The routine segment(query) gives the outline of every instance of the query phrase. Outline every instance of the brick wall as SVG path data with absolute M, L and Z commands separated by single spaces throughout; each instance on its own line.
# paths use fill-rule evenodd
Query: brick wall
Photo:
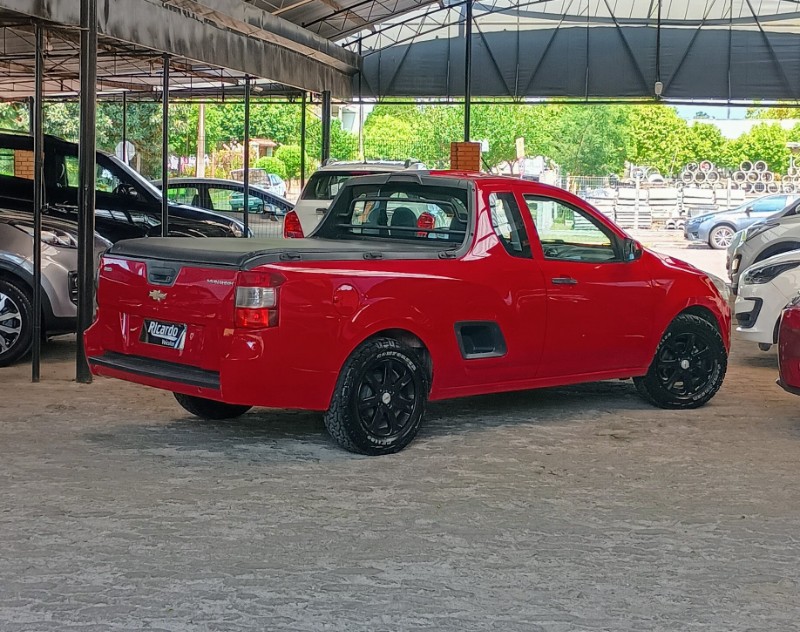
M 17 149 L 14 152 L 14 175 L 20 178 L 33 179 L 34 173 L 34 167 L 33 152 L 29 150 Z

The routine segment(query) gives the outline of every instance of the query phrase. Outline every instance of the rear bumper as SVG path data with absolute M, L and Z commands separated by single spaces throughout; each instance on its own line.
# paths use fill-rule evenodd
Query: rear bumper
M 89 357 L 88 362 L 99 370 L 110 369 L 116 372 L 127 373 L 153 379 L 181 384 L 216 391 L 220 391 L 220 373 L 171 362 L 113 352 L 106 352 L 98 356 Z
M 218 350 L 220 360 L 213 364 L 213 369 L 142 355 L 142 348 L 126 350 L 117 332 L 100 321 L 96 321 L 85 334 L 86 355 L 93 375 L 110 377 L 183 394 L 201 397 L 231 404 L 320 411 L 328 409 L 338 374 L 334 372 L 300 367 L 295 357 L 295 350 L 277 330 L 255 330 L 251 332 L 238 332 L 226 337 L 224 346 Z

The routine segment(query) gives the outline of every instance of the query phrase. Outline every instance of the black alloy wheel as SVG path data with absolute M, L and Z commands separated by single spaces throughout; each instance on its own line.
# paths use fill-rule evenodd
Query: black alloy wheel
M 671 409 L 687 409 L 700 407 L 709 401 L 720 388 L 727 369 L 727 353 L 720 332 L 715 324 L 699 316 L 691 314 L 680 314 L 670 325 L 662 338 L 647 374 L 633 379 L 637 389 L 644 398 L 659 407 Z
M 663 345 L 659 348 L 656 369 L 657 375 L 664 389 L 678 399 L 688 399 L 700 393 L 713 375 L 716 366 L 709 343 L 691 332 L 684 332 L 672 337 Z
M 424 413 L 429 387 L 429 376 L 416 350 L 390 338 L 375 338 L 366 341 L 355 350 L 345 363 L 340 373 L 330 405 L 323 418 L 328 432 L 344 449 L 361 454 L 378 455 L 397 452 L 409 444 L 417 434 Z
M 352 399 L 353 413 L 357 415 L 363 431 L 378 437 L 387 438 L 399 435 L 407 426 L 420 404 L 416 395 L 417 386 L 414 375 L 408 365 L 392 357 L 373 359 L 362 371 L 357 389 L 357 395 Z

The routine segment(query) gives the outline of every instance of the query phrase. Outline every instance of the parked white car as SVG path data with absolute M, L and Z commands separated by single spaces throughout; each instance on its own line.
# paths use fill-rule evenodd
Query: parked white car
M 795 200 L 779 212 L 751 225 L 745 229 L 735 234 L 727 253 L 727 267 L 734 294 L 738 292 L 740 273 L 747 268 L 768 258 L 784 252 L 800 249 L 800 200 Z
M 374 162 L 330 162 L 321 167 L 311 175 L 295 205 L 294 209 L 300 221 L 304 235 L 308 236 L 317 226 L 344 182 L 353 177 L 359 176 L 393 172 L 408 169 L 426 169 L 422 163 L 408 161 L 404 162 L 376 161 Z
M 739 289 L 734 310 L 737 323 L 737 332 L 742 339 L 757 343 L 761 349 L 766 351 L 777 342 L 778 327 L 782 311 L 787 304 L 797 296 L 800 289 L 800 250 L 793 250 L 762 260 L 743 271 L 740 276 Z

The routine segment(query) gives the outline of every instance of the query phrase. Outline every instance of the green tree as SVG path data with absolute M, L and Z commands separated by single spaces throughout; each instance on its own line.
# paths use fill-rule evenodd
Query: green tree
M 718 127 L 710 124 L 697 123 L 688 127 L 683 138 L 682 146 L 677 155 L 676 166 L 679 171 L 687 163 L 709 160 L 717 166 L 727 166 L 726 140 Z
M 751 119 L 789 119 L 800 118 L 800 109 L 792 107 L 759 107 L 754 107 L 748 108 L 745 117 Z
M 568 173 L 578 175 L 604 175 L 621 172 L 626 154 L 626 125 L 628 121 L 626 108 L 619 106 L 610 106 L 602 107 L 569 105 L 560 110 L 554 126 L 550 156 Z
M 761 160 L 766 162 L 770 170 L 781 173 L 785 173 L 789 165 L 789 153 L 786 144 L 790 139 L 796 137 L 776 123 L 772 124 L 761 123 L 755 126 L 747 133 L 728 143 L 726 153 L 726 165 L 735 169 L 744 160 L 754 161 Z
M 282 161 L 285 166 L 288 178 L 295 179 L 300 178 L 301 160 L 301 149 L 299 145 L 284 145 L 277 148 L 275 152 L 275 157 Z M 312 163 L 307 154 L 305 158 L 306 172 L 307 176 L 310 172 L 310 167 Z
M 368 117 L 364 127 L 364 151 L 366 160 L 404 160 L 410 157 L 413 150 L 415 138 L 415 126 L 409 121 L 386 114 Z
M 22 103 L 0 103 L 0 129 L 19 131 L 28 131 L 29 127 L 29 114 L 27 105 Z
M 627 160 L 633 164 L 657 167 L 664 176 L 675 175 L 682 168 L 684 141 L 688 131 L 688 124 L 678 116 L 675 108 L 663 105 L 644 105 L 642 106 L 632 106 L 629 111 L 629 122 L 627 132 L 628 145 Z
M 265 169 L 268 173 L 272 173 L 277 175 L 283 179 L 287 179 L 287 169 L 285 164 L 279 158 L 272 156 L 263 156 L 256 161 L 255 166 L 257 168 Z

